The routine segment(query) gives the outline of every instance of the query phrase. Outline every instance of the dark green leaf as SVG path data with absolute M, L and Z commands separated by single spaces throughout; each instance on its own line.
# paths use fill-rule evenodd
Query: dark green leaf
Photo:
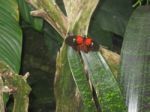
M 106 31 L 102 29 L 101 29 L 99 25 L 95 25 L 98 24 L 99 21 L 93 21 L 89 30 L 89 35 L 99 44 L 104 45 L 102 46 L 107 46 L 108 48 L 112 48 L 113 45 L 112 42 L 113 33 Z
M 4 80 L 0 82 L 1 83 L 0 88 L 2 90 L 2 89 L 4 86 L 10 88 L 10 87 L 15 88 L 17 89 L 16 94 L 12 96 L 14 96 L 14 103 L 13 112 L 27 112 L 28 106 L 28 95 L 30 91 L 30 88 L 25 79 L 23 79 L 23 77 L 19 75 L 16 75 L 19 73 L 21 62 L 22 41 L 22 32 L 19 25 L 19 18 L 18 9 L 18 5 L 16 0 L 1 0 L 0 3 L 0 15 L 1 13 L 0 22 L 0 65 L 0 79 L 2 76 Z M 5 105 L 8 99 L 8 96 L 4 97 Z M 2 107 L 0 107 L 1 109 L 5 107 L 5 106 L 0 104 L 0 106 L 4 106 Z M 4 81 L 3 85 L 1 82 L 3 82 Z M 1 90 L 0 93 L 1 94 L 2 91 Z M 3 110 L 0 112 L 4 112 Z M 19 110 L 17 109 L 20 108 Z
M 115 33 L 119 35 L 123 35 L 125 30 L 126 25 L 128 21 L 128 19 L 132 10 L 132 5 L 131 1 L 125 0 L 101 0 L 98 7 L 97 8 L 93 17 L 93 19 L 94 23 L 92 24 L 95 24 L 93 28 L 92 27 L 93 31 L 97 26 L 97 28 L 101 28 L 107 31 L 109 31 Z
M 96 112 L 96 107 L 93 101 L 93 97 L 92 99 L 93 96 L 91 91 L 90 88 L 86 75 L 84 71 L 84 68 L 82 63 L 80 59 L 80 57 L 75 50 L 74 50 L 70 47 L 68 47 L 68 53 L 67 51 L 69 65 L 73 76 L 73 78 L 78 89 L 81 96 L 81 98 L 85 107 L 86 107 L 85 110 L 85 112 Z
M 101 106 L 102 111 L 105 112 L 126 112 L 125 106 L 121 92 L 118 84 L 116 80 L 109 67 L 102 56 L 101 53 L 97 52 L 90 52 L 86 54 L 84 53 L 82 53 L 83 60 L 87 69 L 87 70 L 89 74 L 90 79 L 95 89 L 98 99 L 99 102 Z
M 2 61 L 6 64 L 10 66 L 11 69 L 17 73 L 19 72 L 21 60 L 21 56 L 22 42 L 22 33 L 20 27 L 18 23 L 18 16 L 19 18 L 18 11 L 18 7 L 16 1 L 8 0 L 7 2 L 3 0 L 1 0 L 0 3 L 0 14 L 2 15 L 0 19 L 0 52 L 0 61 Z M 7 4 L 10 3 L 9 5 Z
M 69 65 L 67 58 L 67 50 L 66 45 L 63 45 L 58 55 L 57 56 L 56 70 L 55 81 L 55 88 L 56 104 L 56 112 L 63 112 L 61 111 L 68 112 L 84 112 L 84 106 L 82 102 L 79 94 L 74 81 L 72 77 Z
M 150 21 L 149 23 L 150 15 L 150 7 L 148 6 L 142 6 L 144 7 L 140 7 L 135 10 L 130 19 L 125 33 L 124 39 L 121 56 L 122 60 L 121 67 L 121 83 L 123 87 L 124 93 L 126 97 L 126 101 L 128 106 L 128 110 L 131 111 L 135 111 L 140 110 L 140 112 L 149 112 L 150 108 L 149 104 L 150 100 L 150 94 L 149 96 L 150 90 L 150 80 L 149 82 L 150 76 Z

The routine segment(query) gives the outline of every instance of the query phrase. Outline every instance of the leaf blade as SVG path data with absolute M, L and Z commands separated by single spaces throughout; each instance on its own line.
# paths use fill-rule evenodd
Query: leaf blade
M 88 54 L 82 53 L 82 57 L 85 64 L 86 67 L 87 65 L 87 70 L 89 74 L 90 79 L 95 89 L 98 99 L 99 102 L 101 106 L 103 112 L 104 111 L 117 112 L 121 111 L 122 112 L 126 112 L 125 106 L 123 100 L 123 99 L 119 86 L 107 64 L 104 59 L 99 52 L 89 52 Z
M 68 60 L 72 74 L 76 85 L 79 90 L 79 92 L 81 95 L 81 99 L 83 100 L 83 104 L 84 104 L 87 110 L 84 111 L 90 112 L 93 111 L 91 112 L 96 112 L 95 104 L 94 103 L 92 99 L 93 99 L 92 96 L 92 92 L 91 92 L 89 84 L 87 79 L 83 68 L 83 64 L 82 64 L 79 56 L 76 51 L 75 51 L 70 47 L 68 47 L 68 53 L 67 51 L 68 55 L 67 53 L 68 57 Z
M 138 7 L 133 13 L 130 19 L 124 36 L 124 40 L 122 49 L 121 54 L 121 77 L 120 82 L 123 87 L 123 91 L 125 96 L 129 112 L 131 110 L 135 111 L 138 110 L 146 112 L 148 112 L 150 108 L 148 106 L 150 101 L 149 99 L 149 95 L 148 95 L 150 90 L 149 87 L 149 82 L 150 76 L 149 78 L 150 70 L 149 66 L 150 54 L 150 39 L 149 37 L 150 33 L 149 31 L 150 27 L 150 23 L 148 22 L 150 17 L 150 7 L 148 6 L 141 6 L 143 7 Z

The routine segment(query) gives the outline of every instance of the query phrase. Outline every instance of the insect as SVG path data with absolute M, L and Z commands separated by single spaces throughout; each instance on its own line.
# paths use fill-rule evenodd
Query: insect
M 78 51 L 82 51 L 86 53 L 88 53 L 90 51 L 98 51 L 99 50 L 99 46 L 92 38 L 84 36 L 78 35 L 67 35 L 69 36 L 65 39 L 65 43 L 70 46 L 75 50 Z

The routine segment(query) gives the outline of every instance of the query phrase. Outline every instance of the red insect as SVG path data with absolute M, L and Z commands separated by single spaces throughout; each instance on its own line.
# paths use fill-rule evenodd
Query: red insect
M 98 51 L 99 50 L 99 46 L 95 41 L 94 42 L 92 38 L 88 37 L 84 37 L 80 35 L 69 35 L 66 39 L 65 41 L 67 45 L 71 46 L 74 50 L 78 51 L 82 51 L 86 53 L 88 53 L 90 51 Z

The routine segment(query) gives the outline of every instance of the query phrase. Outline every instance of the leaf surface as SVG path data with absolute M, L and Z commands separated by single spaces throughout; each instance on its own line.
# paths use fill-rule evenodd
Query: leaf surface
M 128 106 L 128 110 L 136 111 L 140 110 L 142 112 L 142 111 L 147 112 L 150 110 L 150 104 L 149 106 L 150 98 L 150 94 L 149 96 L 150 88 L 149 89 L 150 83 L 149 84 L 150 75 L 150 24 L 149 20 L 150 16 L 150 7 L 148 6 L 141 6 L 143 7 L 139 7 L 135 10 L 130 19 L 125 33 L 123 45 L 121 55 L 121 61 L 122 59 L 121 66 L 121 84 L 123 87 L 124 93 L 126 98 L 126 102 Z

